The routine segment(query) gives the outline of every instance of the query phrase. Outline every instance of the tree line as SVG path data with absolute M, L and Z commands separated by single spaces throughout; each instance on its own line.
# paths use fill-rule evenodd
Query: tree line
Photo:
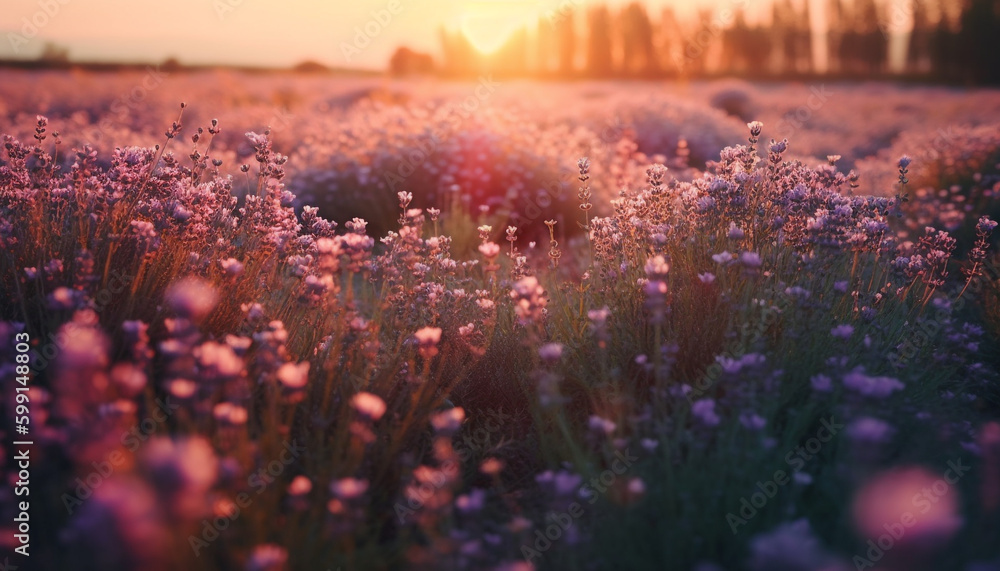
M 810 14 L 810 1 L 796 5 L 790 0 L 774 0 L 768 16 L 751 22 L 746 12 L 751 0 L 736 0 L 699 11 L 694 18 L 681 19 L 670 7 L 653 14 L 642 1 L 619 7 L 599 5 L 584 8 L 568 0 L 558 9 L 540 17 L 536 24 L 518 30 L 493 54 L 480 54 L 461 32 L 441 29 L 441 60 L 400 47 L 390 62 L 390 70 L 399 74 L 434 71 L 444 75 L 461 76 L 485 73 L 564 78 L 653 78 L 687 76 L 734 75 L 748 77 L 778 77 L 827 73 L 847 77 L 912 76 L 930 80 L 970 83 L 1000 83 L 1000 51 L 995 44 L 1000 35 L 1000 0 L 909 0 L 905 5 L 887 0 L 825 0 L 823 15 Z M 813 20 L 825 22 L 825 26 L 813 26 Z

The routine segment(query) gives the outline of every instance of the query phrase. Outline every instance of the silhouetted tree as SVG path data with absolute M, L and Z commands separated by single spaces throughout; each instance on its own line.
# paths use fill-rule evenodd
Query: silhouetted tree
M 847 22 L 846 12 L 841 0 L 829 0 L 826 11 L 828 28 L 827 42 L 828 52 L 828 70 L 831 72 L 838 72 L 843 70 L 844 64 L 842 60 L 842 48 L 844 46 Z
M 62 66 L 68 64 L 69 60 L 69 49 L 53 42 L 46 42 L 43 47 L 41 53 L 37 60 L 47 66 Z
M 859 0 L 856 16 L 856 27 L 860 32 L 858 47 L 856 57 L 861 73 L 873 75 L 884 71 L 887 54 L 888 40 L 884 33 L 879 26 L 880 18 L 879 8 L 873 0 Z
M 940 79 L 952 80 L 959 76 L 954 66 L 958 51 L 956 44 L 958 43 L 958 35 L 947 13 L 943 11 L 932 36 L 931 49 L 932 73 Z
M 797 56 L 796 67 L 796 71 L 812 72 L 814 68 L 814 62 L 812 48 L 812 30 L 810 10 L 811 3 L 808 0 L 803 3 L 803 10 L 795 12 L 794 35 L 795 51 Z
M 573 74 L 576 68 L 575 64 L 577 49 L 575 23 L 575 11 L 569 10 L 556 15 L 555 27 L 555 31 L 558 44 L 559 63 L 558 70 L 563 75 L 569 75 Z
M 779 55 L 777 69 L 778 73 L 786 73 L 797 70 L 802 56 L 798 30 L 799 22 L 799 17 L 790 0 L 776 0 L 772 5 L 772 32 L 778 41 L 778 51 Z
M 613 74 L 612 20 L 610 10 L 604 5 L 592 8 L 588 13 L 589 35 L 587 49 L 587 71 L 591 76 L 600 77 L 607 77 Z
M 760 73 L 765 71 L 771 51 L 771 38 L 767 30 L 762 29 L 758 26 L 752 28 L 747 24 L 745 12 L 741 7 L 735 14 L 733 25 L 724 32 L 723 40 L 722 61 L 720 67 L 722 71 L 733 73 Z
M 557 42 L 555 26 L 550 18 L 540 18 L 537 23 L 536 30 L 537 38 L 535 46 L 536 50 L 535 63 L 536 71 L 541 75 L 547 75 L 553 71 L 553 61 L 557 53 Z
M 428 54 L 416 52 L 405 46 L 397 49 L 394 53 L 390 60 L 390 71 L 393 75 L 402 76 L 417 74 L 427 74 L 433 72 L 434 68 L 433 58 Z
M 668 73 L 673 74 L 678 73 L 683 56 L 681 52 L 683 48 L 680 39 L 682 38 L 681 27 L 672 8 L 663 8 L 655 39 L 658 56 L 658 68 Z
M 447 73 L 455 75 L 468 75 L 476 72 L 479 66 L 478 54 L 462 32 L 449 33 L 443 26 L 439 31 L 442 43 L 443 61 L 443 68 Z
M 673 75 L 697 76 L 710 72 L 757 74 L 814 73 L 813 42 L 826 42 L 827 71 L 850 76 L 876 76 L 888 70 L 889 34 L 903 33 L 896 27 L 885 29 L 891 0 L 828 0 L 818 5 L 808 0 L 771 0 L 771 23 L 750 25 L 743 8 L 736 9 L 731 23 L 713 17 L 711 9 L 700 9 L 694 21 L 680 22 L 671 8 L 664 8 L 657 22 L 651 21 L 645 0 L 632 0 L 619 10 L 603 5 L 592 6 L 584 13 L 561 6 L 537 22 L 537 43 L 530 45 L 527 28 L 512 35 L 503 47 L 492 55 L 479 54 L 461 32 L 441 31 L 444 72 L 463 76 L 489 70 L 512 74 L 533 72 L 543 76 L 557 73 L 565 78 L 578 74 L 579 62 L 585 62 L 585 73 L 592 77 L 611 77 L 619 74 L 642 77 Z M 995 47 L 1000 34 L 1000 0 L 909 0 L 914 22 L 906 50 L 906 70 L 951 81 L 1000 82 L 1000 50 Z M 824 10 L 828 30 L 825 37 L 813 36 L 810 11 L 814 9 Z M 411 61 L 413 54 L 400 53 L 401 62 Z M 421 65 L 398 63 L 393 69 Z
M 655 54 L 653 28 L 644 5 L 638 2 L 632 2 L 622 10 L 620 18 L 620 32 L 622 40 L 623 53 L 622 68 L 627 74 L 642 75 L 650 76 L 656 73 L 658 67 Z
M 962 41 L 959 45 L 958 60 L 963 63 L 963 80 L 975 82 L 995 82 L 1000 80 L 1000 28 L 1000 3 L 995 0 L 970 0 L 965 3 L 960 21 Z
M 933 29 L 926 0 L 909 0 L 912 8 L 913 22 L 908 41 L 907 52 L 907 70 L 916 73 L 928 71 L 931 63 L 930 53 L 933 36 Z
M 711 9 L 699 9 L 698 14 L 698 23 L 694 26 L 681 26 L 682 47 L 680 56 L 678 60 L 679 71 L 684 75 L 699 75 L 705 73 L 708 67 L 708 54 L 720 41 L 719 27 L 713 26 Z

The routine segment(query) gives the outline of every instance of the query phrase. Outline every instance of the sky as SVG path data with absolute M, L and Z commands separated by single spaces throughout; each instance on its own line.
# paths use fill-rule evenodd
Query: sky
M 440 26 L 463 30 L 475 46 L 487 50 L 503 42 L 508 31 L 562 6 L 585 7 L 600 0 L 207 0 L 5 0 L 0 15 L 0 57 L 33 58 L 50 41 L 69 48 L 71 59 L 82 61 L 123 61 L 160 62 L 171 56 L 187 64 L 234 64 L 260 66 L 289 66 L 309 59 L 337 67 L 384 68 L 393 51 L 401 45 L 437 55 Z M 672 6 L 681 14 L 692 12 L 697 5 L 711 5 L 710 0 L 651 0 L 646 3 L 655 18 L 663 7 Z M 731 0 L 733 4 L 760 5 L 764 0 Z M 608 4 L 624 4 L 628 0 L 608 0 Z

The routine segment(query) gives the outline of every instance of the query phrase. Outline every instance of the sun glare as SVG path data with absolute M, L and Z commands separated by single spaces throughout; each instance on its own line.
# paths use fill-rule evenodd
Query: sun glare
M 494 0 L 493 1 L 466 2 L 460 20 L 460 30 L 476 50 L 487 55 L 500 49 L 513 33 L 538 17 L 541 2 L 521 0 Z

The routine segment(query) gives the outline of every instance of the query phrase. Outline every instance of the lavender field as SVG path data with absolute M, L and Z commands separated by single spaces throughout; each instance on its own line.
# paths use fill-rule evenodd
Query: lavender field
M 465 80 L 171 70 L 150 66 L 144 71 L 0 70 L 0 372 L 3 568 L 107 570 L 652 569 L 703 571 L 1000 571 L 1000 254 L 1000 90 L 866 81 L 534 81 L 485 74 Z

